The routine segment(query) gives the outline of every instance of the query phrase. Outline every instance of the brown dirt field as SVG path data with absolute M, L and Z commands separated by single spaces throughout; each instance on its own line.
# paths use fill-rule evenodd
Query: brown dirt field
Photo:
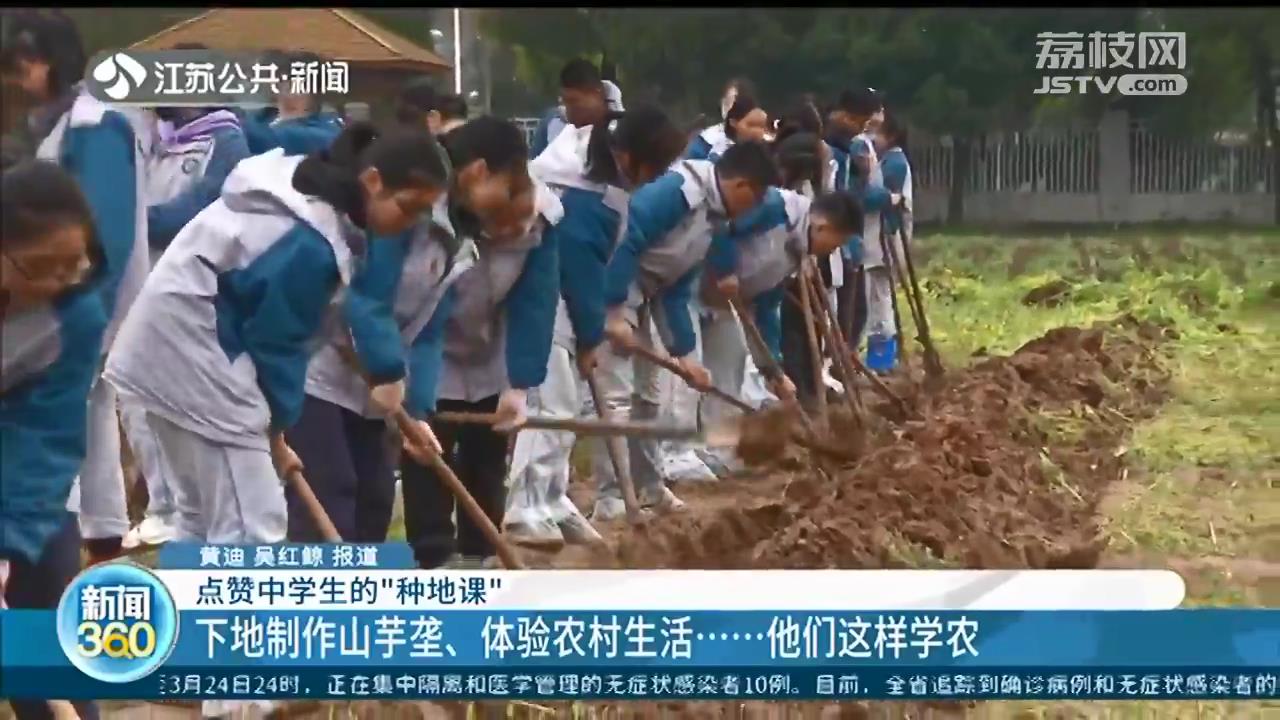
M 1124 318 L 1085 329 L 1060 327 L 1022 346 L 1009 357 L 990 357 L 949 375 L 938 392 L 924 392 L 918 366 L 889 379 L 889 387 L 907 403 L 911 420 L 894 424 L 890 405 L 865 390 L 861 393 L 872 409 L 864 437 L 855 441 L 848 411 L 834 413 L 832 438 L 872 449 L 862 457 L 835 465 L 826 457 L 824 474 L 807 451 L 779 440 L 796 421 L 776 412 L 746 425 L 742 453 L 755 467 L 738 479 L 681 488 L 690 511 L 630 528 L 622 522 L 603 527 L 609 548 L 567 548 L 555 554 L 524 551 L 530 567 L 709 568 L 879 568 L 941 566 L 976 568 L 1087 568 L 1097 566 L 1106 545 L 1097 510 L 1109 486 L 1121 476 L 1125 454 L 1117 451 L 1134 420 L 1148 416 L 1166 398 L 1168 377 L 1155 348 L 1170 330 Z M 687 703 L 581 704 L 572 710 L 567 704 L 492 706 L 479 704 L 470 716 L 463 704 L 415 703 L 292 704 L 283 716 L 315 718 L 791 718 L 955 717 L 971 706 L 963 704 L 777 704 L 733 703 Z M 1046 413 L 1083 407 L 1086 420 L 1076 433 L 1062 434 L 1045 425 Z M 571 492 L 584 507 L 592 497 L 587 483 L 576 483 Z
M 1165 397 L 1167 377 L 1152 349 L 1164 330 L 1127 320 L 1087 329 L 1060 328 L 1024 345 L 1010 357 L 988 358 L 950 377 L 936 395 L 918 391 L 917 376 L 893 378 L 891 388 L 906 401 L 915 418 L 899 425 L 886 421 L 887 403 L 869 421 L 871 453 L 836 468 L 833 483 L 817 472 L 806 452 L 779 442 L 785 432 L 745 433 L 743 455 L 752 460 L 768 459 L 753 477 L 685 491 L 691 511 L 651 521 L 639 533 L 610 528 L 616 547 L 609 553 L 571 548 L 538 563 L 558 567 L 699 568 L 887 568 L 918 565 L 922 555 L 936 563 L 971 568 L 1086 568 L 1096 566 L 1105 544 L 1095 514 L 1106 487 L 1119 476 L 1123 461 L 1114 452 L 1133 421 L 1150 413 Z M 1091 408 L 1084 431 L 1064 440 L 1045 429 L 1041 414 L 1074 405 Z M 764 426 L 778 428 L 772 417 Z

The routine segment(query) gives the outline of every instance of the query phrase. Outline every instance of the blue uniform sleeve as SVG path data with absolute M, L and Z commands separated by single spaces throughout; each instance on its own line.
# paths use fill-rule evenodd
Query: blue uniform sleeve
M 166 202 L 148 207 L 147 211 L 149 244 L 154 248 L 161 249 L 166 248 L 180 231 L 200 212 L 217 200 L 227 177 L 239 162 L 249 156 L 249 150 L 242 132 L 230 128 L 217 131 L 213 134 L 213 149 L 203 175 L 183 192 Z
M 714 278 L 723 278 L 734 274 L 737 270 L 739 255 L 736 238 L 728 227 L 714 233 L 707 257 L 707 265 Z
M 286 155 L 303 155 L 327 148 L 342 130 L 334 120 L 316 116 L 294 120 L 288 120 L 273 124 L 259 120 L 246 124 L 245 130 L 250 152 L 256 155 L 278 148 L 282 148 Z
M 239 341 L 254 362 L 258 383 L 271 411 L 270 432 L 279 432 L 293 425 L 301 414 L 310 340 L 317 332 L 340 279 L 336 259 L 328 241 L 310 227 L 298 225 L 244 269 L 230 271 L 220 279 L 219 301 L 232 304 L 231 312 L 240 320 L 238 330 Z
M 835 185 L 834 189 L 839 191 L 847 189 L 849 185 L 849 154 L 843 149 L 830 143 L 826 143 L 829 148 L 836 163 Z
M 868 164 L 870 160 L 870 148 L 863 142 L 856 140 L 850 146 L 848 157 L 848 188 L 860 194 L 864 190 L 869 180 L 868 169 Z
M 395 237 L 374 239 L 369 245 L 367 260 L 348 288 L 343 305 L 344 316 L 352 338 L 356 354 L 372 385 L 398 381 L 405 376 L 405 353 L 398 325 L 392 313 L 401 278 L 403 262 L 413 230 L 409 230 Z
M 39 560 L 48 540 L 62 527 L 67 517 L 65 507 L 74 478 L 80 469 L 86 450 L 87 396 L 98 373 L 104 331 L 108 321 L 101 299 L 96 292 L 81 292 L 58 301 L 62 352 L 42 373 L 4 393 L 0 408 L 0 527 L 0 557 L 10 559 L 20 558 L 33 565 Z
M 771 354 L 778 362 L 782 362 L 781 341 L 781 306 L 785 292 L 784 285 L 779 285 L 755 297 L 752 302 L 754 308 L 755 322 Z
M 903 194 L 908 168 L 907 161 L 904 154 L 900 152 L 888 153 L 882 164 L 882 172 L 886 190 L 890 193 Z M 887 207 L 883 215 L 883 223 L 890 235 L 896 234 L 899 229 L 899 214 Z
M 862 192 L 861 196 L 864 212 L 878 212 L 888 207 L 890 198 L 890 193 L 883 185 L 867 183 Z
M 508 380 L 512 388 L 527 389 L 539 386 L 545 381 L 554 332 L 555 316 L 560 294 L 559 251 L 556 233 L 545 231 L 541 243 L 529 252 L 522 271 L 503 303 L 506 311 L 506 357 Z
M 544 114 L 536 127 L 530 147 L 530 157 L 535 158 L 544 151 L 550 142 L 549 134 L 550 124 L 557 114 L 557 110 L 554 109 Z
M 730 232 L 738 238 L 749 237 L 786 222 L 786 212 L 784 198 L 777 188 L 770 187 L 766 192 L 762 201 L 738 217 L 729 221 Z
M 278 146 L 271 124 L 278 112 L 273 106 L 254 112 L 236 112 L 240 118 L 247 145 L 251 154 L 256 155 L 266 152 Z
M 451 286 L 442 297 L 427 324 L 413 341 L 409 351 L 409 378 L 405 402 L 406 412 L 417 418 L 424 418 L 435 411 L 440 370 L 442 365 L 444 332 L 456 300 L 456 289 Z
M 67 133 L 62 155 L 62 165 L 78 182 L 92 213 L 105 261 L 101 289 L 108 315 L 113 314 L 118 288 L 138 240 L 137 229 L 136 140 L 131 126 L 122 114 L 108 111 L 99 125 L 71 128 Z
M 585 349 L 593 348 L 603 341 L 605 316 L 604 297 L 605 272 L 616 237 L 620 219 L 617 213 L 604 205 L 600 194 L 576 188 L 566 188 L 561 197 L 564 215 L 562 220 L 547 232 L 557 235 L 560 255 L 560 275 L 561 289 L 578 346 Z
M 684 154 L 684 158 L 688 159 L 705 160 L 709 159 L 712 151 L 712 145 L 708 142 L 699 134 L 691 141 Z
M 696 336 L 693 326 L 689 305 L 692 298 L 694 285 L 699 275 L 701 268 L 700 263 L 664 291 L 659 298 L 666 322 L 671 335 L 668 351 L 674 357 L 682 357 L 696 350 Z
M 610 259 L 606 273 L 605 296 L 606 305 L 612 307 L 624 303 L 639 268 L 639 258 L 649 248 L 677 226 L 691 209 L 683 191 L 683 176 L 676 172 L 670 171 L 658 179 L 642 187 L 632 195 L 629 203 L 626 237 Z

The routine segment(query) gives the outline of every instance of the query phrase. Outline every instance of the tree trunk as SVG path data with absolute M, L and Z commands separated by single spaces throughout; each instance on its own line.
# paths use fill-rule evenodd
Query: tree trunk
M 1271 179 L 1274 204 L 1273 210 L 1275 223 L 1280 224 L 1280 127 L 1278 127 L 1276 97 L 1278 90 L 1276 76 L 1273 69 L 1273 58 L 1265 40 L 1257 38 L 1254 56 L 1254 70 L 1258 107 L 1259 134 L 1264 143 L 1269 143 L 1271 162 Z
M 964 219 L 964 195 L 967 188 L 971 154 L 971 141 L 969 137 L 964 135 L 953 135 L 952 175 L 949 189 L 947 223 L 952 225 L 963 223 Z

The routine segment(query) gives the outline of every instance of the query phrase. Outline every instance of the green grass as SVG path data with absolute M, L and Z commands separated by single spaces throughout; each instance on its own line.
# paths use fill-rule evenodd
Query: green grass
M 1173 321 L 1179 336 L 1165 345 L 1173 395 L 1155 416 L 1136 425 L 1127 447 L 1130 474 L 1104 506 L 1104 523 L 1112 537 L 1111 554 L 1134 559 L 1133 566 L 1173 566 L 1188 580 L 1187 606 L 1280 606 L 1280 576 L 1268 576 L 1280 558 L 1280 320 L 1280 230 L 1189 232 L 1182 229 L 1148 228 L 1110 233 L 1016 237 L 949 233 L 921 237 L 921 248 L 928 257 L 929 316 L 939 350 L 953 367 L 967 364 L 976 351 L 1003 355 L 1056 326 L 1082 325 L 1132 312 L 1136 317 Z M 993 703 L 966 714 L 978 718 L 1280 718 L 1280 705 L 1257 703 Z M 1080 408 L 1041 416 L 1042 428 L 1064 439 L 1078 438 L 1084 427 Z M 1061 279 L 1071 284 L 1070 296 L 1057 307 L 1023 305 L 1022 298 L 1033 289 Z
M 1132 473 L 1109 508 L 1107 522 L 1116 552 L 1162 557 L 1280 558 L 1280 502 L 1272 485 L 1280 476 L 1280 324 L 1280 232 L 1203 234 L 1164 230 L 1131 230 L 1104 236 L 1008 237 L 942 234 L 923 237 L 931 323 L 940 350 L 952 365 L 964 365 L 975 352 L 1005 354 L 1053 327 L 1086 324 L 1124 314 L 1172 322 L 1179 336 L 1165 346 L 1174 395 L 1156 416 L 1137 425 L 1127 449 Z M 1065 438 L 1078 437 L 1084 428 L 1079 409 L 1042 416 L 1042 428 Z M 1070 294 L 1058 306 L 1026 305 L 1021 300 L 1031 290 L 1060 280 L 1070 284 Z M 1251 595 L 1215 580 L 1190 600 L 1235 602 Z

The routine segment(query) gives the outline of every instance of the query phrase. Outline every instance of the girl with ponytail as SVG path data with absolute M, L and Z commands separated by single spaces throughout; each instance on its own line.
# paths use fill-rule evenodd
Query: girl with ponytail
M 604 281 L 606 264 L 625 230 L 630 191 L 660 176 L 678 157 L 684 146 L 684 133 L 657 107 L 641 106 L 624 113 L 610 112 L 597 125 L 566 128 L 531 165 L 532 173 L 558 196 L 565 216 L 553 229 L 560 253 L 560 293 L 555 338 L 546 379 L 535 396 L 539 412 L 563 416 L 575 416 L 582 406 L 577 375 L 592 373 L 604 334 Z M 599 541 L 599 534 L 566 496 L 573 434 L 527 430 L 517 436 L 510 477 L 510 493 L 505 518 L 505 531 L 517 540 L 535 544 L 584 543 Z M 602 446 L 592 455 L 605 498 L 617 494 L 617 482 Z M 619 405 L 614 411 L 628 411 Z
M 500 524 L 506 497 L 508 435 L 503 432 L 522 424 L 526 414 L 526 393 L 546 379 L 560 288 L 558 241 L 554 231 L 563 217 L 561 202 L 547 186 L 530 177 L 527 145 L 522 132 L 509 121 L 484 115 L 471 120 L 444 136 L 454 173 L 447 198 L 436 208 L 427 231 L 437 234 L 440 246 L 452 246 L 456 265 L 472 265 L 455 280 L 436 281 L 437 274 L 414 263 L 412 281 L 395 299 L 395 309 L 424 306 L 408 296 L 448 286 L 428 325 L 436 351 L 415 353 L 409 376 L 410 413 L 422 418 L 441 411 L 494 413 L 498 420 L 493 428 L 434 422 L 442 450 L 452 469 L 493 522 Z M 494 549 L 466 512 L 455 513 L 455 499 L 424 459 L 407 452 L 401 459 L 407 537 L 419 566 L 430 569 L 459 559 L 472 565 L 492 556 Z
M 411 227 L 443 192 L 448 180 L 435 140 L 424 130 L 381 134 L 368 124 L 355 124 L 344 131 L 328 149 L 305 156 L 287 156 L 279 149 L 242 161 L 226 180 L 221 197 L 198 215 L 178 234 L 145 284 L 107 360 L 105 378 L 128 400 L 139 403 L 171 469 L 178 540 L 217 543 L 274 543 L 286 538 L 286 504 L 280 476 L 301 466 L 282 433 L 297 421 L 302 409 L 306 371 L 315 338 L 330 318 L 329 307 L 381 236 L 393 236 Z M 370 402 L 385 410 L 401 403 L 404 393 L 401 371 L 393 368 L 376 376 Z M 354 352 L 368 366 L 378 366 L 371 347 L 357 341 Z M 353 327 L 354 336 L 377 336 L 377 327 Z

